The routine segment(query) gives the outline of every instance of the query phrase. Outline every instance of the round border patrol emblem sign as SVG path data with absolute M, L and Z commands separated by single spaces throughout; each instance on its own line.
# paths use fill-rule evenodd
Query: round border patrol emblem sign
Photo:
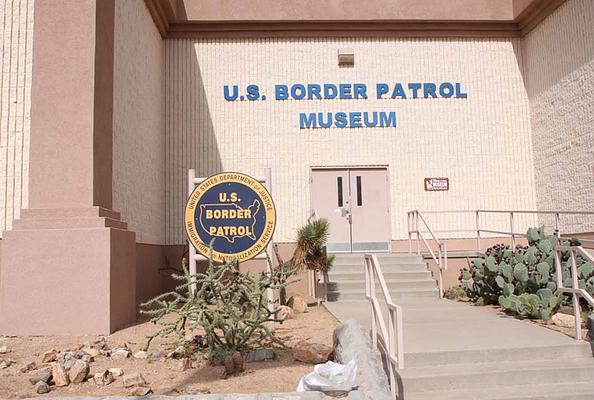
M 249 260 L 265 250 L 273 235 L 276 225 L 276 212 L 274 203 L 268 190 L 257 180 L 245 174 L 230 172 L 226 172 L 211 176 L 195 187 L 188 200 L 185 211 L 185 228 L 189 239 L 199 253 L 206 257 L 210 255 L 210 243 L 213 242 L 212 256 L 213 260 L 221 262 L 231 259 L 237 259 L 241 261 Z

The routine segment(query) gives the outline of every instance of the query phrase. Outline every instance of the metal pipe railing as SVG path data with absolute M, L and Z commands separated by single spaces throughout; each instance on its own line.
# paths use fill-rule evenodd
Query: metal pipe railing
M 403 326 L 402 308 L 392 302 L 391 296 L 388 290 L 377 256 L 374 254 L 366 254 L 364 257 L 365 277 L 366 299 L 371 303 L 371 332 L 372 344 L 374 348 L 384 355 L 387 361 L 388 373 L 392 397 L 395 399 L 400 391 L 397 374 L 397 369 L 404 369 Z M 378 282 L 388 311 L 388 320 L 385 321 L 380 304 L 377 297 L 376 288 Z
M 412 240 L 416 236 L 417 246 L 417 254 L 420 254 L 420 244 L 423 233 L 429 233 L 435 243 L 441 243 L 442 239 L 438 238 L 436 234 L 451 233 L 469 233 L 473 232 L 476 240 L 476 249 L 477 253 L 481 253 L 482 247 L 481 242 L 485 234 L 510 236 L 512 248 L 516 248 L 517 238 L 526 237 L 526 233 L 516 232 L 517 226 L 516 218 L 518 214 L 525 215 L 550 215 L 554 217 L 554 225 L 550 226 L 556 236 L 561 237 L 560 221 L 560 217 L 569 215 L 582 216 L 589 215 L 594 216 L 594 211 L 567 211 L 555 210 L 551 211 L 545 210 L 538 211 L 524 210 L 455 210 L 433 211 L 424 211 L 414 210 L 407 213 L 409 232 L 408 231 L 409 245 L 409 254 L 412 253 Z M 440 230 L 430 229 L 426 220 L 422 214 L 428 215 L 445 214 L 463 214 L 474 215 L 474 229 L 457 229 Z M 484 227 L 481 223 L 481 216 L 485 216 L 489 214 L 508 214 L 509 224 L 509 231 Z M 581 241 L 594 244 L 594 240 L 588 239 L 580 239 Z M 419 220 L 424 224 L 424 230 L 419 229 Z
M 440 241 L 430 228 L 425 219 L 418 210 L 408 212 L 409 228 L 409 254 L 412 254 L 412 243 L 410 242 L 413 234 L 416 234 L 416 252 L 419 256 L 421 253 L 420 242 L 422 241 L 431 257 L 438 267 L 438 278 L 439 294 L 440 298 L 443 298 L 443 280 L 444 274 L 447 269 L 447 248 L 445 243 Z M 431 242 L 435 244 L 437 248 L 437 253 L 436 255 L 430 244 L 423 235 L 423 231 L 419 229 L 419 222 L 421 222 L 429 234 Z M 414 229 L 410 230 L 411 225 Z
M 579 288 L 579 278 L 577 268 L 576 259 L 578 255 L 586 259 L 594 264 L 594 257 L 587 252 L 582 246 L 566 246 L 558 245 L 555 249 L 555 265 L 557 281 L 557 288 L 558 292 L 572 294 L 573 306 L 575 322 L 576 336 L 576 340 L 582 340 L 581 321 L 581 308 L 579 298 L 582 297 L 594 308 L 594 298 L 585 290 Z M 570 259 L 568 260 L 572 286 L 573 287 L 569 288 L 564 287 L 562 268 L 562 252 L 569 252 Z

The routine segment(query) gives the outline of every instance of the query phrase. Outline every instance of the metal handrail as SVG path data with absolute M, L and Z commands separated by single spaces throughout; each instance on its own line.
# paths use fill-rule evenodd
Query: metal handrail
M 364 258 L 365 274 L 366 299 L 371 303 L 371 334 L 373 347 L 386 357 L 388 369 L 388 374 L 392 396 L 395 400 L 400 390 L 396 370 L 404 368 L 403 327 L 402 308 L 392 302 L 391 296 L 388 290 L 377 256 L 374 254 L 365 254 Z M 379 282 L 388 311 L 388 318 L 387 323 L 384 319 L 380 305 L 376 295 L 376 278 L 378 283 Z
M 561 238 L 560 221 L 560 215 L 590 215 L 594 216 L 594 211 L 540 210 L 492 210 L 478 209 L 476 210 L 454 210 L 432 211 L 423 211 L 415 210 L 407 212 L 409 230 L 408 234 L 409 242 L 409 255 L 412 251 L 412 245 L 413 235 L 416 235 L 417 247 L 417 254 L 421 254 L 419 248 L 423 233 L 429 233 L 436 243 L 441 242 L 435 233 L 475 233 L 476 245 L 477 254 L 481 252 L 481 234 L 494 234 L 503 235 L 511 237 L 512 249 L 516 247 L 516 238 L 527 237 L 526 233 L 516 232 L 514 228 L 514 215 L 519 214 L 550 215 L 555 216 L 554 229 L 554 234 Z M 474 229 L 469 229 L 431 230 L 422 214 L 475 214 L 475 225 Z M 488 214 L 509 214 L 509 231 L 481 228 L 480 216 Z M 426 229 L 420 230 L 418 221 L 422 221 Z M 579 239 L 583 242 L 594 243 L 594 240 L 588 239 Z
M 409 242 L 409 255 L 412 251 L 412 235 L 416 233 L 417 250 L 417 254 L 420 255 L 420 239 L 424 243 L 425 247 L 438 267 L 439 275 L 438 279 L 439 293 L 440 298 L 443 298 L 443 276 L 447 268 L 447 261 L 448 259 L 446 243 L 439 240 L 428 225 L 425 219 L 418 210 L 408 212 Z M 437 256 L 423 235 L 423 231 L 419 230 L 419 222 L 422 222 L 425 228 L 430 235 L 430 240 L 436 244 L 437 248 Z M 414 229 L 410 228 L 414 225 Z
M 583 297 L 594 309 L 594 298 L 585 290 L 579 288 L 579 279 L 577 270 L 576 259 L 578 255 L 594 263 L 594 257 L 587 252 L 582 246 L 568 246 L 558 245 L 555 249 L 555 263 L 557 282 L 557 290 L 562 293 L 571 293 L 573 298 L 573 306 L 575 322 L 576 336 L 576 340 L 582 340 L 581 323 L 581 307 L 579 301 L 579 296 Z M 563 280 L 561 256 L 561 252 L 570 252 L 570 272 L 572 287 L 570 288 L 563 287 Z

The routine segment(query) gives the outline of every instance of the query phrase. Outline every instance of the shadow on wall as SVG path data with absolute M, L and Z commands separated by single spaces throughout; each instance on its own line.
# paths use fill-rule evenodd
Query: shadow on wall
M 215 134 L 214 127 L 205 89 L 204 81 L 198 62 L 195 46 L 193 40 L 171 40 L 166 43 L 166 172 L 166 241 L 168 245 L 182 244 L 187 241 L 183 227 L 183 213 L 187 194 L 187 174 L 189 169 L 195 169 L 197 176 L 205 177 L 217 173 L 222 172 L 223 168 Z
M 178 284 L 170 275 L 175 272 L 181 272 L 181 260 L 188 255 L 187 240 L 183 225 L 185 203 L 188 194 L 187 175 L 189 169 L 195 169 L 197 176 L 205 177 L 224 171 L 215 135 L 213 122 L 208 103 L 203 78 L 198 61 L 193 40 L 166 40 L 165 75 L 165 103 L 166 125 L 165 132 L 166 140 L 165 149 L 166 177 L 165 186 L 166 198 L 165 205 L 166 209 L 165 238 L 166 242 L 160 258 L 162 262 L 158 269 L 154 272 L 158 274 L 160 283 L 158 292 L 153 290 L 143 294 L 139 301 L 144 301 L 161 292 L 172 290 Z M 206 263 L 200 263 L 199 270 L 206 270 Z
M 572 0 L 564 4 L 532 31 L 518 41 L 514 48 L 526 90 L 530 99 L 535 97 L 553 87 L 576 71 L 594 62 L 594 43 L 591 38 L 594 31 L 590 22 L 594 19 L 594 3 L 589 0 Z

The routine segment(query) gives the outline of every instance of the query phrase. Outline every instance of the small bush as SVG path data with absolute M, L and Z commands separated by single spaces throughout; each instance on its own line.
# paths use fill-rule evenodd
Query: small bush
M 466 293 L 462 287 L 458 286 L 453 286 L 449 288 L 444 292 L 444 296 L 446 299 L 455 300 L 463 298 L 466 298 Z

